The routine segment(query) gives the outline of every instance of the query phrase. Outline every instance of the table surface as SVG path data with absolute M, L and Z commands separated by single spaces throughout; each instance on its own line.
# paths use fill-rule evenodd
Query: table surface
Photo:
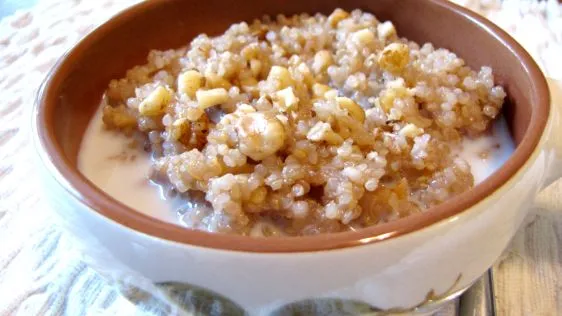
M 0 0 L 0 19 L 7 16 L 11 15 L 17 11 L 31 7 L 38 1 L 36 0 Z
M 138 0 L 67 1 L 45 0 L 0 0 L 0 25 L 0 88 L 2 98 L 0 104 L 0 258 L 0 315 L 129 315 L 139 311 L 139 306 L 135 306 L 120 295 L 95 272 L 82 262 L 68 237 L 54 225 L 38 193 L 40 188 L 32 171 L 26 127 L 35 92 L 44 76 L 59 56 L 84 34 L 116 12 Z M 562 181 L 546 189 L 538 196 L 527 220 L 503 255 L 494 266 L 490 273 L 459 301 L 454 301 L 437 315 L 562 315 Z M 556 1 L 502 0 L 457 0 L 488 16 L 509 32 L 525 46 L 549 76 L 562 78 L 562 67 L 556 57 L 562 55 L 562 9 Z M 12 15 L 17 8 L 30 8 Z M 513 19 L 513 12 L 520 17 Z

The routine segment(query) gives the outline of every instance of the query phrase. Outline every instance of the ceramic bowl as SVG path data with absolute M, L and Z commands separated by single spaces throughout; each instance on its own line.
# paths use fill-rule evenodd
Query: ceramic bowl
M 519 227 L 538 190 L 561 173 L 554 165 L 562 153 L 562 146 L 552 137 L 561 132 L 562 117 L 559 109 L 551 102 L 548 83 L 530 56 L 508 35 L 480 16 L 443 0 L 218 1 L 155 0 L 143 2 L 119 14 L 88 35 L 63 57 L 50 74 L 39 93 L 33 117 L 33 137 L 46 195 L 67 229 L 75 235 L 87 261 L 117 285 L 132 299 L 145 301 L 165 314 L 180 310 L 226 315 L 356 314 L 378 312 L 388 313 L 429 312 L 458 295 L 484 273 L 499 256 Z M 509 160 L 483 183 L 427 212 L 359 231 L 306 237 L 256 238 L 209 233 L 187 229 L 146 216 L 125 206 L 98 189 L 79 172 L 76 165 L 81 138 L 110 80 L 121 77 L 127 69 L 144 61 L 149 50 L 174 48 L 186 45 L 197 33 L 220 34 L 233 22 L 248 21 L 266 14 L 329 13 L 338 7 L 350 10 L 357 8 L 372 12 L 381 20 L 392 20 L 401 35 L 420 43 L 429 42 L 456 52 L 472 67 L 491 66 L 498 82 L 504 86 L 508 94 L 504 113 L 517 148 Z

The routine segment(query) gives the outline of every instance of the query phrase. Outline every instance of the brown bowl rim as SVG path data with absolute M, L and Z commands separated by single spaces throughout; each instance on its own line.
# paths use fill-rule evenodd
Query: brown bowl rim
M 53 177 L 71 196 L 87 206 L 92 210 L 116 223 L 146 235 L 193 246 L 223 250 L 264 253 L 314 252 L 338 249 L 376 243 L 417 231 L 461 213 L 489 196 L 514 176 L 531 156 L 539 143 L 548 120 L 550 108 L 550 96 L 546 79 L 530 55 L 509 35 L 491 22 L 478 14 L 446 0 L 426 0 L 475 22 L 518 56 L 534 85 L 532 89 L 538 96 L 537 109 L 533 112 L 529 126 L 522 140 L 506 163 L 484 181 L 473 188 L 421 214 L 417 214 L 388 223 L 381 224 L 355 231 L 310 236 L 288 237 L 267 237 L 262 238 L 225 234 L 211 233 L 187 228 L 151 217 L 126 206 L 102 191 L 82 175 L 68 160 L 62 153 L 61 147 L 55 140 L 52 115 L 56 104 L 56 86 L 64 76 L 64 72 L 88 42 L 103 35 L 117 20 L 133 15 L 137 12 L 150 9 L 168 0 L 145 1 L 130 7 L 119 13 L 87 35 L 65 55 L 61 59 L 54 67 L 39 90 L 35 106 L 33 126 L 41 159 Z

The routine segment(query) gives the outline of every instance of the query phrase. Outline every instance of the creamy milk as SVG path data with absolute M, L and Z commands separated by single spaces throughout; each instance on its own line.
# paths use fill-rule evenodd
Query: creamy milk
M 515 146 L 509 132 L 505 118 L 501 117 L 493 123 L 490 135 L 484 135 L 476 139 L 464 139 L 462 145 L 459 155 L 470 164 L 472 173 L 476 184 L 480 183 L 505 163 L 515 149 Z
M 181 209 L 186 210 L 186 202 L 178 198 L 170 198 L 165 196 L 160 186 L 152 183 L 148 178 L 151 159 L 148 153 L 140 151 L 136 148 L 128 148 L 127 144 L 131 142 L 129 138 L 117 132 L 105 130 L 103 126 L 101 109 L 99 110 L 91 121 L 82 141 L 78 159 L 78 165 L 80 170 L 87 178 L 104 191 L 126 205 L 143 213 L 163 220 L 175 223 L 182 223 L 184 219 Z M 491 133 L 474 140 L 468 139 L 464 140 L 460 149 L 459 155 L 469 163 L 475 180 L 475 184 L 481 182 L 503 164 L 509 157 L 515 148 L 504 119 L 501 118 L 494 123 Z
M 132 140 L 119 132 L 106 130 L 103 125 L 101 109 L 99 110 L 92 119 L 84 135 L 78 157 L 78 168 L 88 179 L 105 192 L 124 204 L 145 214 L 170 222 L 177 222 L 175 208 L 179 208 L 179 199 L 166 198 L 160 186 L 152 183 L 148 178 L 151 161 L 149 153 L 141 151 L 136 148 L 128 148 L 127 144 Z

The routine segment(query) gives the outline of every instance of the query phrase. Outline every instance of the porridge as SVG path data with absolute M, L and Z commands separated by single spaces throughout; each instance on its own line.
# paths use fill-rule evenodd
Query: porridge
M 94 183 L 129 206 L 155 216 L 206 231 L 259 235 L 305 235 L 353 230 L 394 220 L 421 212 L 467 190 L 490 174 L 506 160 L 513 148 L 505 123 L 498 118 L 506 94 L 501 86 L 495 85 L 492 70 L 488 66 L 474 71 L 452 52 L 400 38 L 391 22 L 380 22 L 371 14 L 359 11 L 346 12 L 338 9 L 328 16 L 303 14 L 290 17 L 280 16 L 235 24 L 219 37 L 199 35 L 183 49 L 150 52 L 147 64 L 131 68 L 124 78 L 111 81 L 99 110 L 86 132 L 79 157 L 79 168 Z

